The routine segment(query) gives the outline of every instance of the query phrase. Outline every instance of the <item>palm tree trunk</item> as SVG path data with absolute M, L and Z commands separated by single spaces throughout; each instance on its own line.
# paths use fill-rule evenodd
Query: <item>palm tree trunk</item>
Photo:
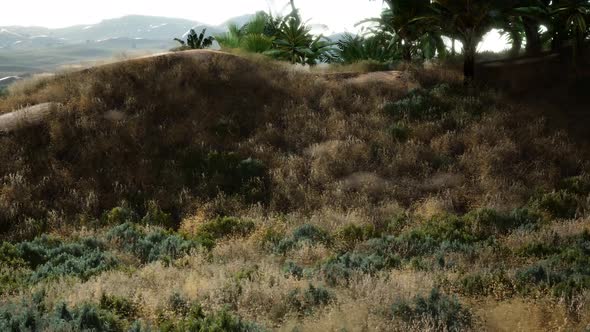
M 540 35 L 538 30 L 539 26 L 536 22 L 529 18 L 523 18 L 525 34 L 526 38 L 526 53 L 529 55 L 534 55 L 539 54 L 542 50 L 542 43 Z
M 455 38 L 452 38 L 452 56 L 454 57 L 456 54 L 456 42 Z
M 474 36 L 468 36 L 464 42 L 464 80 L 465 84 L 469 84 L 473 82 L 475 78 L 475 62 L 478 42 Z
M 464 65 L 464 82 L 467 84 L 472 83 L 475 78 L 475 54 L 470 54 L 466 52 L 465 54 Z
M 408 42 L 404 42 L 402 49 L 402 56 L 403 60 L 407 62 L 411 62 L 412 60 L 411 47 L 409 43 Z

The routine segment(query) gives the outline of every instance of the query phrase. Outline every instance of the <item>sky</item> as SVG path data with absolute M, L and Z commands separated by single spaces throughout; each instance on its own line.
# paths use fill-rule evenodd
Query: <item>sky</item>
M 261 10 L 277 12 L 285 11 L 289 0 L 135 0 L 8 0 L 3 4 L 0 13 L 0 26 L 18 25 L 57 28 L 80 24 L 94 24 L 104 19 L 120 17 L 126 15 L 140 15 L 163 16 L 189 19 L 203 23 L 217 25 L 233 17 L 251 13 Z M 310 24 L 322 24 L 327 26 L 323 33 L 327 35 L 336 32 L 357 32 L 356 23 L 366 18 L 379 16 L 382 8 L 382 0 L 296 0 L 296 4 L 301 10 L 303 17 L 310 20 Z M 488 39 L 480 46 L 480 50 L 498 50 L 505 47 L 505 42 L 496 35 Z
M 271 9 L 276 12 L 287 7 L 287 0 L 138 0 L 19 0 L 3 2 L 0 12 L 0 26 L 15 25 L 28 25 L 43 26 L 53 28 L 64 27 L 79 24 L 92 24 L 107 18 L 114 18 L 131 14 L 161 16 L 184 18 L 209 24 L 219 24 L 230 18 L 258 11 Z M 382 4 L 382 0 L 297 0 L 296 5 L 301 8 L 304 17 L 311 18 L 313 23 L 320 22 L 329 26 L 330 30 L 341 31 L 348 29 L 353 30 L 355 23 L 365 18 L 379 15 Z

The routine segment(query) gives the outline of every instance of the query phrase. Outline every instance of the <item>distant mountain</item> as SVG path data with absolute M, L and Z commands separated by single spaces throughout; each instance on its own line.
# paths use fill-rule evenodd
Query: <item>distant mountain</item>
M 95 41 L 117 38 L 129 38 L 134 39 L 139 38 L 156 40 L 160 39 L 165 40 L 169 40 L 175 37 L 179 37 L 192 28 L 207 28 L 210 34 L 220 33 L 222 29 L 218 27 L 209 26 L 199 22 L 181 19 L 161 17 L 141 16 L 124 16 L 126 17 L 106 20 L 94 25 L 82 25 L 61 29 L 53 30 L 53 36 L 75 42 L 79 42 L 88 40 Z
M 241 26 L 248 21 L 253 15 L 243 15 L 229 20 L 221 25 L 215 26 L 184 19 L 160 17 L 131 15 L 113 19 L 104 20 L 96 24 L 71 26 L 66 28 L 52 29 L 41 27 L 32 27 L 10 26 L 0 27 L 0 77 L 16 75 L 23 75 L 39 72 L 52 71 L 61 66 L 109 58 L 122 53 L 133 53 L 160 52 L 168 50 L 178 44 L 172 39 L 179 37 L 185 37 L 189 30 L 193 28 L 199 32 L 206 27 L 208 36 L 224 33 L 229 22 L 234 22 Z
M 0 27 L 0 49 L 16 49 L 60 46 L 70 44 L 90 43 L 116 39 L 139 40 L 156 40 L 171 41 L 176 37 L 180 37 L 184 35 L 192 28 L 199 31 L 206 28 L 208 34 L 213 35 L 225 32 L 228 22 L 234 22 L 241 25 L 248 21 L 253 15 L 244 15 L 229 20 L 225 23 L 218 26 L 209 25 L 194 21 L 184 19 L 160 17 L 131 15 L 113 19 L 104 20 L 96 24 L 86 25 L 80 25 L 58 29 L 51 29 L 40 27 L 22 27 L 18 26 Z

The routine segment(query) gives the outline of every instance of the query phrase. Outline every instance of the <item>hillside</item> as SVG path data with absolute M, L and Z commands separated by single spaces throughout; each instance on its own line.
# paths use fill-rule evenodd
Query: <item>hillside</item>
M 47 102 L 60 103 L 47 122 L 0 135 L 0 239 L 0 330 L 34 325 L 40 330 L 71 329 L 184 331 L 189 330 L 376 331 L 407 330 L 446 331 L 582 330 L 590 324 L 589 216 L 590 180 L 587 149 L 566 132 L 524 105 L 514 106 L 500 93 L 480 88 L 464 88 L 459 75 L 438 68 L 369 75 L 308 73 L 261 57 L 242 57 L 219 52 L 195 51 L 110 64 L 39 80 L 17 83 L 7 97 L 0 97 L 0 114 Z

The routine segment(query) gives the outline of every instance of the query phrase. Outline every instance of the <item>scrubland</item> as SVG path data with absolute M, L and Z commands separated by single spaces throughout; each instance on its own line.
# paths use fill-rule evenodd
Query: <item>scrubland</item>
M 211 331 L 386 331 L 395 330 L 454 331 L 583 330 L 590 325 L 590 179 L 587 150 L 565 131 L 525 105 L 514 106 L 501 92 L 464 86 L 458 77 L 440 69 L 408 68 L 408 76 L 421 87 L 412 89 L 368 82 L 356 85 L 347 80 L 298 71 L 257 58 L 222 56 L 199 62 L 189 57 L 170 56 L 108 65 L 18 85 L 0 100 L 0 113 L 46 101 L 63 104 L 46 124 L 0 136 L 0 295 L 0 330 Z

